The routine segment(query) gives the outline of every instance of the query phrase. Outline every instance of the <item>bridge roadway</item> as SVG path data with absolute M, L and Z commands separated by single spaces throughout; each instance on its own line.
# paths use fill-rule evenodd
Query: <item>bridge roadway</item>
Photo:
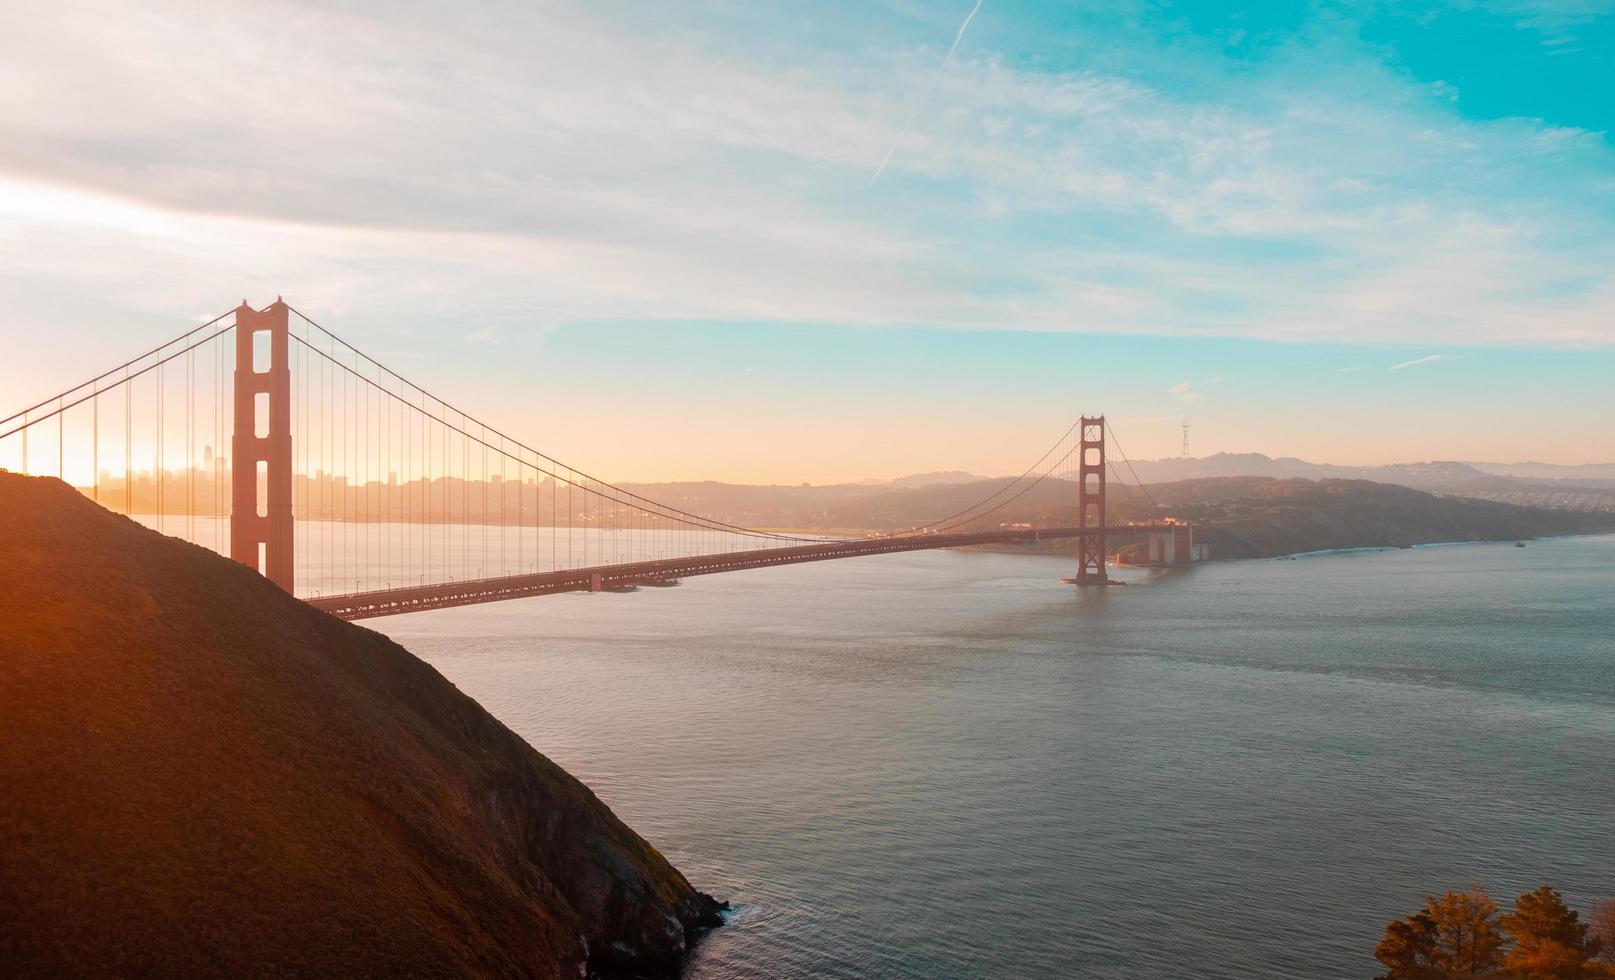
M 572 591 L 591 591 L 660 583 L 692 576 L 807 562 L 903 552 L 994 544 L 1024 544 L 1103 533 L 1107 537 L 1127 536 L 1151 530 L 1151 526 L 1142 524 L 1102 528 L 1058 527 L 849 539 L 815 544 L 606 565 L 428 585 L 391 588 L 307 599 L 308 604 L 347 621 Z

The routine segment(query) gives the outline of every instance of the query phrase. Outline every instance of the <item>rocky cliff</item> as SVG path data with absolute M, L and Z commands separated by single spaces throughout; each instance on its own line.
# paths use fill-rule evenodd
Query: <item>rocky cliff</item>
M 106 512 L 58 481 L 0 473 L 0 963 L 6 976 L 218 976 L 557 977 L 658 975 L 672 972 L 700 928 L 717 923 L 717 907 L 580 783 L 521 740 L 427 665 L 383 636 L 312 611 L 244 567 Z

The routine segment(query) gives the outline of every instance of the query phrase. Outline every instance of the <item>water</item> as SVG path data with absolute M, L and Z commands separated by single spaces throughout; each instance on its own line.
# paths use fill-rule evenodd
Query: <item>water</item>
M 762 977 L 1369 977 L 1378 971 L 1370 953 L 1387 920 L 1415 908 L 1424 894 L 1481 880 L 1502 900 L 1547 881 L 1582 908 L 1615 890 L 1615 536 L 1501 545 L 1468 545 L 1201 566 L 1178 574 L 1126 572 L 1128 587 L 1079 591 L 1056 583 L 1070 562 L 1010 554 L 915 553 L 721 575 L 628 595 L 565 595 L 374 621 L 581 779 L 703 888 L 737 904 L 738 914 L 699 946 L 686 975 L 703 980 Z
M 294 592 L 304 598 L 410 585 L 424 585 L 600 565 L 777 547 L 794 542 L 719 531 L 641 527 L 508 526 L 452 523 L 356 522 L 297 520 L 294 539 Z M 226 555 L 231 551 L 229 519 L 167 513 L 131 515 L 138 523 Z

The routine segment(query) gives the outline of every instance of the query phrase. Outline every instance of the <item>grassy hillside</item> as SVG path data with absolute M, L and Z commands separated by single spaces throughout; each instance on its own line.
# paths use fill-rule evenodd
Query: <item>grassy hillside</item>
M 313 611 L 241 566 L 108 513 L 57 481 L 0 473 L 0 900 L 0 974 L 25 977 L 178 976 L 571 977 L 669 971 L 699 926 L 715 922 L 715 906 L 576 780 L 532 749 L 427 665 L 384 637 Z

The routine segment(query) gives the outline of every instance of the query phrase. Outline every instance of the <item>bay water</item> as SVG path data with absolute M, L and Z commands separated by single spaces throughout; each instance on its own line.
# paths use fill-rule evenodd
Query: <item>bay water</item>
M 373 621 L 589 786 L 701 888 L 735 904 L 730 923 L 703 939 L 685 970 L 692 980 L 845 977 L 1369 977 L 1379 971 L 1371 952 L 1388 919 L 1413 911 L 1427 894 L 1480 881 L 1501 901 L 1548 882 L 1580 908 L 1615 895 L 1615 535 L 1218 563 L 1171 572 L 1120 571 L 1125 585 L 1080 590 L 1058 583 L 1070 561 L 1004 553 L 924 552 L 730 573 L 628 594 L 568 594 Z

